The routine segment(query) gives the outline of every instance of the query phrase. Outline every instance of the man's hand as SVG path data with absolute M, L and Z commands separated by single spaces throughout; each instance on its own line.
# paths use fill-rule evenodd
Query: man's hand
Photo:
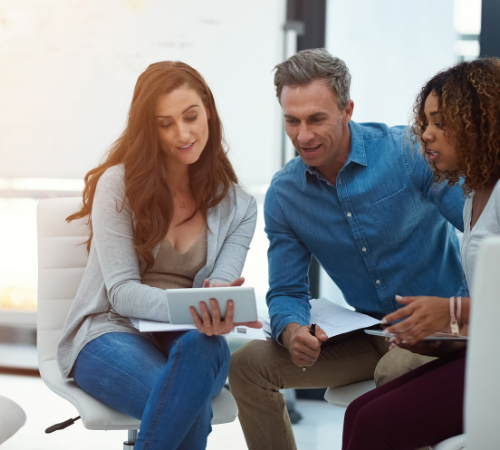
M 310 335 L 310 325 L 305 326 L 301 326 L 297 323 L 291 323 L 287 325 L 282 333 L 282 341 L 284 345 L 289 351 L 293 363 L 300 367 L 307 367 L 312 366 L 319 356 L 322 342 L 327 340 L 328 338 L 325 332 L 317 325 L 315 336 Z

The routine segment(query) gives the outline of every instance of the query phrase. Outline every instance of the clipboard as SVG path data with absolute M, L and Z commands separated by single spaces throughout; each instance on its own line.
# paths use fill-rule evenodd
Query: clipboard
M 456 336 L 451 334 L 443 333 L 438 332 L 424 338 L 423 341 L 438 341 L 461 342 L 468 342 L 468 336 Z M 397 337 L 397 334 L 389 333 L 391 334 L 383 334 L 383 330 L 365 329 L 364 332 L 368 334 L 382 337 L 386 338 L 391 337 Z

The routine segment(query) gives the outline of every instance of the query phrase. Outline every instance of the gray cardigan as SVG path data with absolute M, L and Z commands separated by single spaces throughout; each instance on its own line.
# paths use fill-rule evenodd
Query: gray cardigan
M 124 169 L 123 164 L 107 169 L 98 181 L 92 209 L 93 238 L 86 270 L 65 322 L 58 348 L 57 359 L 63 378 L 68 378 L 78 354 L 86 344 L 100 335 L 110 332 L 139 333 L 131 324 L 128 317 L 134 317 L 162 321 L 168 321 L 164 290 L 141 284 L 141 274 L 145 264 L 139 260 L 133 246 L 133 217 L 127 205 L 120 211 L 125 196 Z M 208 211 L 207 263 L 195 276 L 193 287 L 201 287 L 206 277 L 213 281 L 228 283 L 240 276 L 256 225 L 257 209 L 255 199 L 235 185 L 223 201 Z M 158 244 L 153 251 L 155 258 L 159 249 Z

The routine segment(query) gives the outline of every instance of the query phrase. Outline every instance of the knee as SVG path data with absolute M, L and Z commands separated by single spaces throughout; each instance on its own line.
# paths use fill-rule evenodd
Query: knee
M 255 340 L 247 343 L 234 352 L 231 357 L 231 361 L 229 371 L 229 382 L 231 390 L 237 395 L 239 391 L 244 390 L 244 387 L 253 382 L 264 374 L 267 360 L 269 360 L 266 354 L 266 346 L 267 342 Z
M 382 357 L 376 367 L 374 374 L 375 383 L 377 387 L 387 383 L 436 358 L 419 355 L 406 350 L 396 347 Z
M 222 366 L 228 364 L 230 359 L 230 352 L 225 338 L 221 336 L 208 336 L 195 330 L 187 332 L 181 339 L 179 344 L 190 354 L 195 355 L 199 360 L 208 359 L 213 360 L 215 356 L 216 356 Z
M 357 405 L 357 408 L 348 417 L 349 407 L 346 413 L 346 419 L 350 422 L 351 438 L 351 442 L 357 444 L 352 447 L 354 448 L 385 450 L 399 448 L 391 442 L 396 430 L 393 425 L 395 418 L 391 416 L 390 412 L 382 409 L 378 402 Z M 380 414 L 381 409 L 385 414 Z

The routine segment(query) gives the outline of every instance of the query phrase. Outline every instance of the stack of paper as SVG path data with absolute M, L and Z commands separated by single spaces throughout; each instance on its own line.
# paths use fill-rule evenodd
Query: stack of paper
M 130 318 L 132 325 L 141 332 L 158 332 L 179 331 L 196 329 L 196 326 L 192 325 L 176 325 L 166 322 L 160 322 L 135 318 Z M 223 335 L 226 337 L 236 338 L 248 340 L 252 340 L 256 339 L 261 340 L 265 340 L 266 338 L 262 329 L 255 329 L 242 326 L 236 326 L 230 333 Z

